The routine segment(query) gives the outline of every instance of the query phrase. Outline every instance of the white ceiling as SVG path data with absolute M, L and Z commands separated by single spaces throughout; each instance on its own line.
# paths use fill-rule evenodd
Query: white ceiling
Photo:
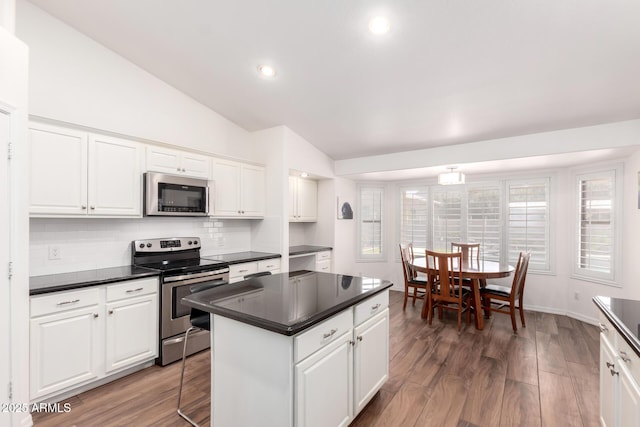
M 249 131 L 284 124 L 336 160 L 590 125 L 640 118 L 640 2 L 636 0 L 547 0 L 525 1 L 501 0 L 214 0 L 159 1 L 155 0 L 30 0 L 38 6 L 204 104 Z M 386 36 L 373 36 L 367 29 L 368 20 L 379 12 L 388 15 L 392 28 Z M 264 62 L 275 66 L 278 75 L 270 81 L 258 76 L 255 68 Z

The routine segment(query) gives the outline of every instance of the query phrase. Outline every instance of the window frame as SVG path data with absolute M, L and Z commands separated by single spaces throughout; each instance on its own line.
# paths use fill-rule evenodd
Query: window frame
M 624 165 L 619 163 L 592 168 L 578 169 L 574 170 L 571 176 L 571 186 L 573 195 L 574 209 L 572 216 L 573 232 L 571 258 L 571 270 L 570 277 L 579 280 L 588 281 L 615 287 L 622 287 L 622 234 L 624 199 Z M 580 250 L 581 206 L 581 194 L 580 183 L 586 179 L 598 179 L 601 178 L 613 178 L 612 188 L 613 194 L 611 222 L 613 222 L 611 253 L 612 261 L 610 265 L 611 273 L 603 273 L 579 267 Z
M 384 185 L 376 184 L 361 184 L 357 186 L 357 204 L 358 208 L 356 217 L 358 222 L 357 227 L 356 258 L 356 262 L 380 262 L 386 260 L 385 233 L 386 226 L 384 223 L 386 219 L 385 210 L 385 200 L 386 194 Z M 363 254 L 362 230 L 363 220 L 362 216 L 363 212 L 362 205 L 362 194 L 364 190 L 375 190 L 380 192 L 380 237 L 380 254 Z
M 503 236 L 505 248 L 502 261 L 514 266 L 518 260 L 509 260 L 510 248 L 510 244 L 512 237 L 509 231 L 509 219 L 510 187 L 517 185 L 534 185 L 541 184 L 545 185 L 546 211 L 547 218 L 545 234 L 546 238 L 546 248 L 545 246 L 546 259 L 544 264 L 535 263 L 533 255 L 529 264 L 528 272 L 539 274 L 547 274 L 551 275 L 555 274 L 555 244 L 552 243 L 552 239 L 555 234 L 555 220 L 556 216 L 553 207 L 553 181 L 551 176 L 527 178 L 509 179 L 504 180 L 504 205 L 503 226 L 506 231 Z

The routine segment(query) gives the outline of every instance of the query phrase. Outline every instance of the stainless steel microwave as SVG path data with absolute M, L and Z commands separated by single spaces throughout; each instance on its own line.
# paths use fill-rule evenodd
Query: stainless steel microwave
M 148 172 L 144 174 L 144 216 L 207 216 L 209 204 L 209 189 L 207 180 L 160 173 Z

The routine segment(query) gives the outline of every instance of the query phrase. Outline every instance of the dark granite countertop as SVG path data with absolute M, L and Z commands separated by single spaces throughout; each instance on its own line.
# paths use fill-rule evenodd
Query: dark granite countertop
M 213 260 L 226 262 L 230 264 L 234 264 L 264 260 L 268 259 L 281 258 L 281 254 L 261 252 L 251 251 L 247 251 L 245 252 L 241 252 L 225 254 L 213 255 L 202 255 L 201 258 Z
M 294 335 L 392 286 L 391 282 L 385 280 L 309 271 L 288 272 L 255 278 L 189 295 L 182 300 L 184 304 L 198 309 L 226 317 L 251 325 L 289 336 Z
M 332 247 L 325 246 L 303 245 L 297 246 L 289 246 L 289 256 L 295 255 L 299 255 L 324 251 L 332 250 Z
M 132 266 L 116 267 L 82 271 L 30 277 L 29 282 L 30 295 L 36 295 L 53 292 L 62 291 L 105 284 L 148 277 L 158 276 L 159 272 L 153 270 Z
M 638 357 L 640 357 L 640 301 L 597 296 L 592 299 L 595 304 L 603 313 L 629 345 L 635 352 Z

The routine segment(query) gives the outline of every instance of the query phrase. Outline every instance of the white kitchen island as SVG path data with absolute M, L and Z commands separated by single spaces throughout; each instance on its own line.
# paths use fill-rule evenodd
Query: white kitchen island
M 211 394 L 212 426 L 346 426 L 357 416 L 388 378 L 389 338 L 388 290 L 393 284 L 384 280 L 307 271 L 271 275 L 253 279 L 191 295 L 183 300 L 185 304 L 212 313 L 212 369 Z

